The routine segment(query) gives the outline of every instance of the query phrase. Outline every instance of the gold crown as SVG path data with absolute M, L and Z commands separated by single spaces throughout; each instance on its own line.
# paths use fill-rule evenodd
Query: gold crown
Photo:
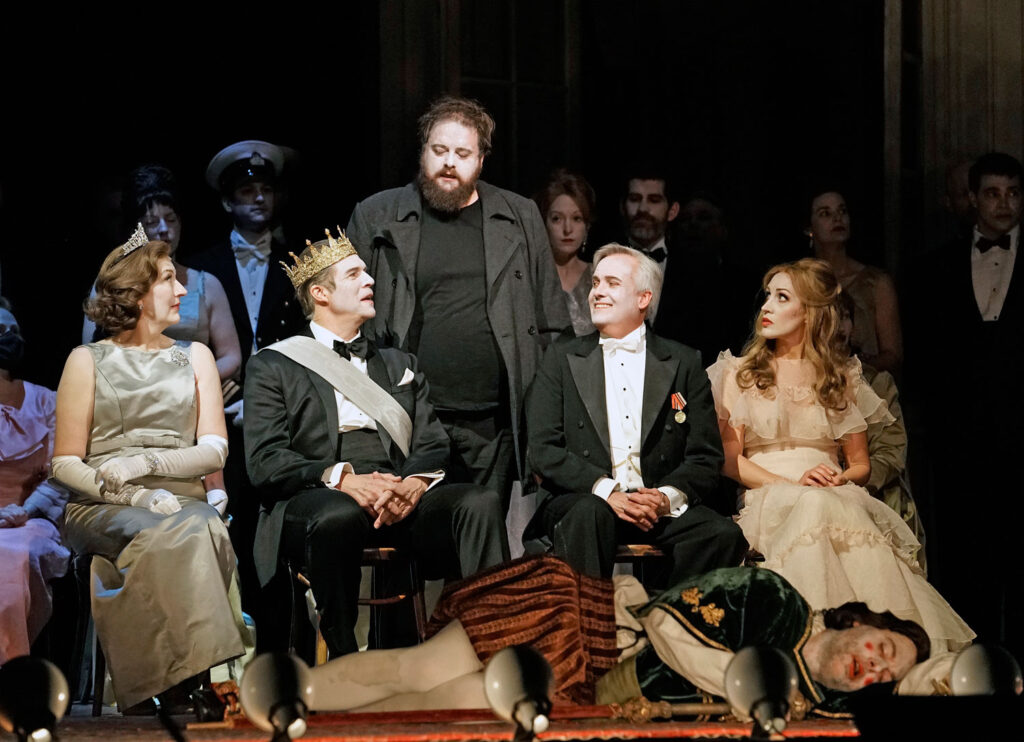
M 293 252 L 289 252 L 295 263 L 294 268 L 283 261 L 279 261 L 296 290 L 307 280 L 324 269 L 356 253 L 356 249 L 348 239 L 343 231 L 338 227 L 339 236 L 336 240 L 331 234 L 329 229 L 325 229 L 327 240 L 321 240 L 314 244 L 306 240 L 307 249 L 303 251 L 302 256 L 298 256 Z
M 134 232 L 127 242 L 119 246 L 121 254 L 117 259 L 120 260 L 138 248 L 143 246 L 150 241 L 140 221 Z

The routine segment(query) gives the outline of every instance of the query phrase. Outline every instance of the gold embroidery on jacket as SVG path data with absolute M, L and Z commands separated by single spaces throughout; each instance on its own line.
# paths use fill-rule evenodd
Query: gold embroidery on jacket
M 701 607 L 700 602 L 703 596 L 697 587 L 693 587 L 680 592 L 681 601 L 691 606 L 691 613 L 697 613 L 699 612 L 705 623 L 715 627 L 719 626 L 725 614 L 724 610 L 718 608 L 713 602 Z

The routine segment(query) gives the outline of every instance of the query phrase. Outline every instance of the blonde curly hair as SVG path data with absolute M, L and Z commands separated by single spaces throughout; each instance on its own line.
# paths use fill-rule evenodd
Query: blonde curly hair
M 766 274 L 762 282 L 765 289 L 775 275 L 785 274 L 790 277 L 795 293 L 805 308 L 806 322 L 803 343 L 803 358 L 813 363 L 816 374 L 814 388 L 819 401 L 827 410 L 844 410 L 848 404 L 846 400 L 848 381 L 844 372 L 848 362 L 847 357 L 835 347 L 835 337 L 839 327 L 841 286 L 827 261 L 814 258 L 804 258 L 794 262 L 774 266 Z M 772 363 L 775 356 L 775 340 L 766 338 L 759 332 L 762 315 L 760 310 L 756 317 L 753 337 L 744 348 L 737 373 L 737 383 L 744 389 L 755 387 L 763 393 L 773 394 L 776 383 L 775 370 Z

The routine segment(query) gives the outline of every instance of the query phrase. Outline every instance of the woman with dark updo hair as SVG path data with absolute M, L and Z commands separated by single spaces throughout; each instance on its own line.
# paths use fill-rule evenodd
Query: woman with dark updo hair
M 78 554 L 92 554 L 92 613 L 120 708 L 138 707 L 159 694 L 165 707 L 186 696 L 209 668 L 243 654 L 246 635 L 241 612 L 235 558 L 223 517 L 228 501 L 222 490 L 205 491 L 203 477 L 224 467 L 227 444 L 220 380 L 212 353 L 203 343 L 177 343 L 163 332 L 179 321 L 185 290 L 177 278 L 169 243 L 148 240 L 140 226 L 129 242 L 109 253 L 100 270 L 86 314 L 110 337 L 75 349 L 68 358 L 57 393 L 53 478 L 72 491 L 66 510 L 65 542 Z
M 177 279 L 187 290 L 180 307 L 181 321 L 167 329 L 166 335 L 173 339 L 206 344 L 214 354 L 220 379 L 226 384 L 225 396 L 229 396 L 238 387 L 229 381 L 239 370 L 242 360 L 240 347 L 227 298 L 220 281 L 212 274 L 186 267 L 176 259 L 181 236 L 181 225 L 177 185 L 171 171 L 159 165 L 146 165 L 132 171 L 122 198 L 125 233 L 141 223 L 150 240 L 158 240 L 168 244 Z M 83 330 L 83 343 L 94 340 L 96 326 L 87 316 Z

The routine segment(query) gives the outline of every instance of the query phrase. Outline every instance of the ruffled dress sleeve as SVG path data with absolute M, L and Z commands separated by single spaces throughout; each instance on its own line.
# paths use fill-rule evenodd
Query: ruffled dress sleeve
M 869 424 L 881 423 L 884 427 L 896 421 L 889 411 L 886 401 L 878 395 L 864 377 L 859 359 L 852 357 L 846 371 L 848 383 L 847 399 L 848 403 L 846 410 L 830 410 L 828 415 L 834 440 L 841 440 L 847 435 L 866 431 Z
M 716 410 L 719 419 L 727 421 L 731 427 L 737 428 L 748 425 L 751 421 L 749 407 L 746 401 L 745 394 L 736 381 L 736 373 L 741 359 L 735 358 L 729 350 L 721 352 L 716 362 L 709 367 L 707 371 L 711 386 Z
M 839 410 L 826 409 L 818 402 L 814 387 L 815 372 L 809 361 L 780 361 L 776 386 L 764 393 L 754 388 L 743 389 L 738 385 L 737 374 L 741 361 L 726 350 L 708 370 L 718 417 L 732 427 L 745 429 L 745 442 L 749 448 L 788 442 L 804 442 L 812 445 L 841 440 L 849 434 L 866 431 L 869 423 L 889 424 L 894 420 L 884 400 L 878 396 L 863 377 L 859 361 L 853 358 L 845 371 L 848 381 L 845 409 Z

